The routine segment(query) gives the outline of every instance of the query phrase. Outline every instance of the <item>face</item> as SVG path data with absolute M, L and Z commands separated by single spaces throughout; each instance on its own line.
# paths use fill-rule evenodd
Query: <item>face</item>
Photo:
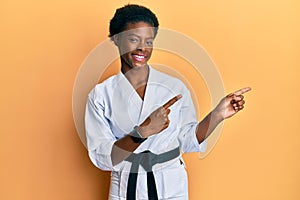
M 132 69 L 137 67 L 146 66 L 148 61 L 151 57 L 153 45 L 153 41 L 155 36 L 153 27 L 149 24 L 144 22 L 138 22 L 136 23 L 132 23 L 128 24 L 125 31 L 117 35 L 114 39 L 117 46 L 118 46 L 121 57 L 122 68 Z

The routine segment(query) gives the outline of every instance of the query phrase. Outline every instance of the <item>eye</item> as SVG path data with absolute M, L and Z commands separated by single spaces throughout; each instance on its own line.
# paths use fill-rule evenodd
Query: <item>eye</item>
M 129 38 L 129 41 L 133 43 L 137 43 L 138 41 L 138 39 L 134 38 Z
M 150 40 L 146 42 L 147 46 L 153 46 L 153 42 L 154 41 Z

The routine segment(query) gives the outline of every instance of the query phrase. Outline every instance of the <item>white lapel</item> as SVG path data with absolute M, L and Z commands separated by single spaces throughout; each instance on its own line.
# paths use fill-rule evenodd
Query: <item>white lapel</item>
M 149 66 L 149 74 L 146 88 L 144 98 L 144 100 L 142 100 L 134 88 L 121 71 L 116 77 L 117 82 L 113 94 L 113 101 L 114 119 L 118 125 L 125 131 L 131 131 L 132 127 L 140 124 L 156 109 L 163 103 L 165 103 L 160 100 L 162 96 L 159 90 L 162 80 L 161 73 Z
M 114 88 L 112 100 L 112 106 L 114 111 L 113 114 L 113 118 L 115 122 L 123 131 L 127 132 L 131 131 L 133 127 L 139 123 L 139 119 L 141 114 L 143 103 L 143 101 L 137 93 L 131 84 L 121 71 L 116 77 L 116 84 Z
M 141 123 L 156 109 L 161 106 L 162 106 L 158 100 L 159 99 L 161 94 L 160 93 L 159 86 L 162 80 L 161 79 L 160 72 L 157 71 L 150 66 L 149 67 L 149 73 L 146 90 L 145 92 L 143 105 L 141 111 L 141 113 L 139 119 L 139 123 Z

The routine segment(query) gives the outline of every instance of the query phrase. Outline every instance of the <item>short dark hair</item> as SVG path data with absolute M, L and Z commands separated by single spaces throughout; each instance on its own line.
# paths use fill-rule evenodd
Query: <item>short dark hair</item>
M 109 36 L 111 39 L 113 35 L 118 34 L 125 30 L 128 23 L 134 23 L 141 22 L 141 21 L 149 24 L 154 27 L 155 35 L 156 36 L 159 24 L 158 20 L 155 14 L 149 9 L 143 6 L 134 4 L 129 4 L 117 9 L 113 18 L 111 19 L 109 29 Z

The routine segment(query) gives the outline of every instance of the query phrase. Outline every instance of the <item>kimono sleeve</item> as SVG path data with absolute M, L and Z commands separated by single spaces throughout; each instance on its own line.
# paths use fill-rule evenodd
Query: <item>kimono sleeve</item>
M 188 89 L 184 87 L 184 90 L 182 100 L 182 105 L 180 110 L 181 120 L 181 127 L 179 136 L 179 140 L 181 149 L 184 153 L 191 152 L 204 152 L 206 151 L 207 141 L 205 140 L 201 143 L 199 145 L 196 135 L 196 130 L 198 123 L 196 115 L 195 109 L 190 93 Z
M 116 141 L 116 137 L 113 134 L 110 128 L 108 119 L 105 117 L 104 112 L 105 109 L 102 96 L 97 95 L 95 98 L 95 89 L 89 93 L 86 106 L 85 117 L 85 128 L 86 132 L 87 144 L 89 156 L 93 164 L 97 167 L 103 170 L 108 171 L 118 171 L 122 162 L 117 165 L 113 166 L 111 158 L 111 151 L 115 141 Z

